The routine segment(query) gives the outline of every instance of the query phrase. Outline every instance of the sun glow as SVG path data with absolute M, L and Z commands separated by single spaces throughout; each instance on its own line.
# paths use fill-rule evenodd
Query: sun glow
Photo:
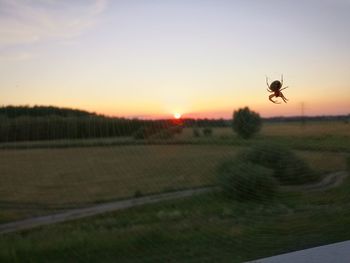
M 182 115 L 183 114 L 181 114 L 177 112 L 175 113 L 174 114 L 174 118 L 176 119 L 180 119 Z

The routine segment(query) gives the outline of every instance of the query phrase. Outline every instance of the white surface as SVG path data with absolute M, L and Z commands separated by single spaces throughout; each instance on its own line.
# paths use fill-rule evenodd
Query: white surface
M 304 250 L 294 252 L 280 255 L 267 258 L 250 261 L 250 263 L 350 263 L 350 241 L 343 242 L 332 244 Z

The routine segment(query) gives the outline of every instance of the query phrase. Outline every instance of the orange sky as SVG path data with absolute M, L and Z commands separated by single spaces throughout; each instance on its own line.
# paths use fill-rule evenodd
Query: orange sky
M 4 12 L 0 12 L 0 105 L 51 105 L 78 108 L 114 116 L 155 118 L 173 115 L 176 111 L 187 117 L 230 118 L 234 109 L 247 106 L 264 116 L 301 115 L 301 103 L 305 103 L 305 115 L 350 114 L 350 15 L 350 3 L 342 0 L 319 0 L 300 1 L 258 0 L 246 1 L 204 0 L 200 2 L 193 0 L 147 1 L 142 0 L 128 1 L 95 0 L 77 1 L 14 1 L 1 2 Z M 268 101 L 265 80 L 266 75 L 272 81 L 280 78 L 283 73 L 285 78 L 285 85 L 290 87 L 283 92 L 290 101 L 286 104 L 276 105 Z

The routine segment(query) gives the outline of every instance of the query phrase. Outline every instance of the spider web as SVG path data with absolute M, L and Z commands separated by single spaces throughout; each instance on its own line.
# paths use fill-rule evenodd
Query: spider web
M 292 216 L 302 211 L 317 222 L 318 215 L 329 216 L 329 227 L 334 227 L 334 217 L 322 210 L 323 205 L 330 206 L 330 211 L 343 211 L 344 207 L 339 204 L 349 200 L 346 191 L 340 198 L 338 190 L 345 178 L 343 173 L 339 176 L 334 176 L 322 183 L 329 176 L 347 169 L 349 125 L 347 119 L 315 121 L 306 118 L 296 121 L 264 122 L 261 133 L 250 140 L 242 140 L 231 129 L 231 120 L 226 121 L 227 127 L 211 127 L 212 135 L 204 135 L 204 126 L 187 126 L 179 133 L 168 139 L 156 134 L 146 139 L 135 139 L 132 135 L 95 138 L 64 138 L 52 140 L 27 140 L 9 139 L 8 127 L 17 127 L 18 136 L 38 138 L 37 134 L 58 133 L 57 124 L 64 119 L 56 116 L 28 117 L 30 113 L 13 119 L 2 116 L 0 128 L 1 135 L 0 166 L 0 220 L 3 226 L 10 222 L 62 213 L 74 209 L 92 207 L 122 200 L 134 202 L 166 193 L 172 194 L 186 190 L 212 189 L 208 192 L 147 205 L 62 224 L 55 224 L 25 232 L 16 232 L 2 236 L 0 241 L 4 246 L 1 256 L 5 259 L 24 258 L 26 254 L 31 259 L 68 259 L 102 261 L 121 259 L 126 262 L 143 262 L 146 255 L 150 262 L 176 260 L 183 256 L 200 260 L 223 260 L 237 253 L 232 248 L 241 248 L 242 259 L 249 259 L 250 250 L 259 248 L 261 255 L 272 253 L 271 246 L 280 252 L 280 246 L 271 241 L 281 226 L 276 221 L 276 229 L 269 223 L 262 225 L 265 220 L 287 220 L 290 234 L 294 231 L 300 236 L 299 244 L 286 243 L 286 249 L 304 247 L 310 237 L 323 232 L 323 240 L 331 240 L 332 232 L 327 230 L 327 223 L 321 228 L 312 227 L 305 221 L 298 221 Z M 86 121 L 88 129 L 87 134 L 96 134 L 102 128 L 97 119 L 88 117 Z M 265 194 L 265 190 L 274 191 L 262 176 L 274 178 L 278 185 L 276 195 Z M 255 224 L 260 233 L 252 235 L 256 241 L 240 231 L 253 231 Z M 44 245 L 45 235 L 57 236 L 57 240 L 47 243 L 47 250 Z M 39 120 L 46 123 L 47 130 L 39 130 Z M 223 186 L 220 178 L 222 170 L 226 177 Z M 57 246 L 58 255 L 47 252 Z M 68 120 L 78 126 L 79 120 L 73 118 Z M 241 172 L 247 177 L 235 181 Z M 199 129 L 199 137 L 194 135 L 194 129 Z M 286 172 L 286 181 L 279 176 Z M 332 198 L 337 205 L 331 208 Z M 26 246 L 35 252 L 29 253 Z M 293 180 L 301 177 L 302 182 Z M 209 255 L 203 247 L 210 251 Z

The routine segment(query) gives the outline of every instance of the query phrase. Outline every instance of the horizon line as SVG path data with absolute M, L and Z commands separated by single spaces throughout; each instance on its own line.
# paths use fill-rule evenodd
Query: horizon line
M 11 104 L 3 105 L 0 105 L 0 108 L 13 107 L 27 107 L 31 108 L 38 107 L 50 107 L 62 109 L 67 109 L 80 111 L 84 111 L 89 113 L 103 116 L 113 118 L 138 119 L 151 120 L 155 120 L 174 119 L 173 114 L 141 114 L 123 115 L 109 114 L 91 110 L 87 110 L 83 108 L 64 106 L 47 105 L 39 104 L 32 104 L 34 105 L 26 104 L 21 104 L 15 105 Z M 346 113 L 340 113 L 336 114 L 328 113 L 317 114 L 301 115 L 281 115 L 265 116 L 261 115 L 257 110 L 251 110 L 259 113 L 262 119 L 283 118 L 304 118 L 331 117 L 350 116 L 350 112 Z M 195 115 L 199 115 L 204 114 L 199 112 L 194 112 L 190 113 L 183 113 L 181 119 L 185 120 L 188 119 L 205 119 L 216 120 L 221 119 L 226 120 L 233 119 L 227 117 L 221 116 L 213 117 L 205 116 L 192 116 Z M 250 108 L 249 106 L 246 107 Z M 215 111 L 212 112 L 215 113 Z

